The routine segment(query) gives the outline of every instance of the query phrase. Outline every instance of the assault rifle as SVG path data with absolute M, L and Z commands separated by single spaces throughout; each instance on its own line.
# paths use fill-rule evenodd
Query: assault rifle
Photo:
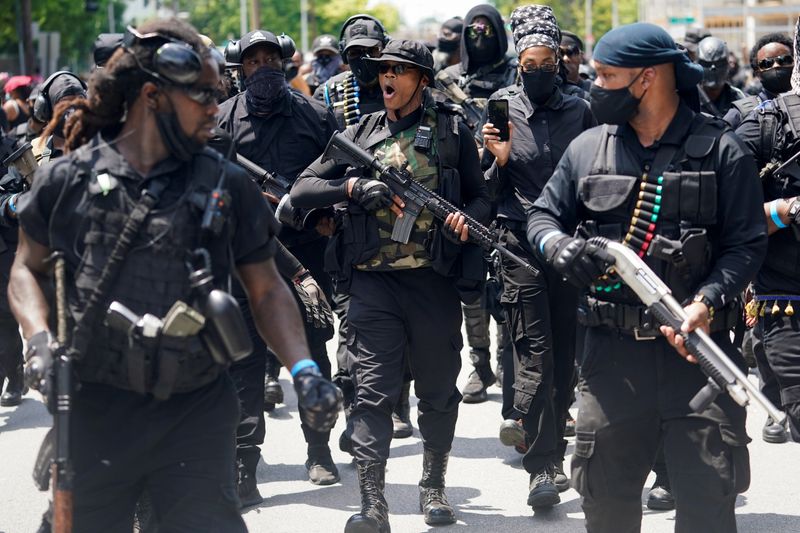
M 764 166 L 760 172 L 760 178 L 762 179 L 778 174 L 783 170 L 790 165 L 800 157 L 800 149 L 797 152 L 784 162 L 782 163 L 775 161 L 773 161 Z
M 694 396 L 689 405 L 697 413 L 704 411 L 722 391 L 727 392 L 735 402 L 744 407 L 754 400 L 780 425 L 785 421 L 785 415 L 772 404 L 747 378 L 742 372 L 704 331 L 697 329 L 687 334 L 682 333 L 687 350 L 696 357 L 703 372 L 708 378 L 707 384 Z M 613 269 L 649 309 L 658 322 L 679 331 L 687 316 L 682 306 L 672 295 L 670 290 L 633 250 L 622 244 L 600 237 L 593 237 L 588 242 L 604 250 L 615 258 Z
M 276 217 L 281 223 L 298 231 L 313 228 L 322 216 L 333 216 L 332 210 L 326 209 L 299 209 L 292 206 L 289 194 L 292 184 L 286 177 L 268 171 L 237 152 L 236 156 L 238 164 L 244 168 L 255 180 L 263 192 L 275 198 L 277 205 L 275 212 Z
M 408 243 L 416 220 L 423 208 L 427 208 L 439 221 L 444 221 L 449 214 L 461 213 L 465 218 L 469 239 L 490 253 L 493 249 L 536 275 L 537 270 L 522 258 L 502 246 L 498 241 L 497 233 L 464 213 L 458 208 L 421 184 L 413 179 L 412 175 L 405 169 L 400 170 L 382 162 L 374 155 L 366 151 L 339 133 L 335 133 L 331 138 L 322 157 L 322 161 L 333 160 L 338 163 L 356 167 L 366 167 L 377 172 L 380 180 L 387 184 L 394 194 L 398 195 L 404 202 L 403 217 L 397 218 L 393 228 L 391 239 L 396 242 Z

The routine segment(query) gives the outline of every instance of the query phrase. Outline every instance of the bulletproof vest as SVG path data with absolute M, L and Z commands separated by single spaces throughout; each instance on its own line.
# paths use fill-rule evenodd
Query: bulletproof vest
M 714 161 L 718 142 L 725 129 L 721 122 L 697 114 L 681 147 L 663 144 L 652 162 L 644 168 L 641 176 L 620 175 L 616 170 L 617 148 L 622 141 L 616 126 L 604 125 L 591 171 L 578 181 L 578 197 L 584 221 L 578 231 L 587 237 L 599 235 L 625 243 L 641 256 L 671 288 L 679 300 L 690 297 L 698 283 L 705 278 L 711 257 L 712 234 L 717 218 L 717 179 Z M 639 303 L 634 294 L 612 275 L 590 288 L 599 299 L 629 303 Z
M 761 114 L 761 140 L 762 148 L 771 151 L 771 157 L 778 166 L 800 150 L 800 96 L 793 93 L 785 93 L 774 99 L 774 112 L 766 112 Z M 776 271 L 785 276 L 796 277 L 800 269 L 800 243 L 796 240 L 791 230 L 780 230 L 769 236 L 767 255 L 764 262 L 764 267 Z M 763 187 L 766 202 L 781 198 L 789 198 L 800 195 L 800 165 L 796 160 L 779 173 L 773 173 L 763 180 Z
M 759 97 L 756 95 L 750 95 L 743 99 L 737 100 L 732 103 L 732 107 L 736 108 L 742 118 L 743 119 L 759 105 L 760 101 Z
M 421 123 L 383 141 L 374 147 L 374 154 L 382 154 L 382 162 L 397 168 L 405 168 L 410 171 L 415 180 L 432 190 L 438 189 L 438 145 L 436 137 L 436 112 L 429 108 L 423 115 Z M 375 257 L 355 267 L 361 270 L 395 270 L 430 266 L 430 259 L 425 243 L 434 216 L 427 210 L 423 210 L 415 221 L 415 226 L 408 243 L 404 244 L 391 240 L 392 230 L 397 217 L 390 209 L 379 209 L 374 215 L 378 222 L 379 250 Z M 430 148 L 424 152 L 415 149 L 414 142 L 419 126 L 431 128 L 434 134 Z
M 224 232 L 218 242 L 210 243 L 201 238 L 201 220 L 208 195 L 215 185 L 219 174 L 219 162 L 206 154 L 195 156 L 192 171 L 185 190 L 177 200 L 166 206 L 159 205 L 150 211 L 123 262 L 117 279 L 105 300 L 103 308 L 118 300 L 139 316 L 148 313 L 162 319 L 178 300 L 193 305 L 187 261 L 190 252 L 201 246 L 208 248 L 212 256 L 212 270 L 219 285 L 223 285 L 230 271 L 228 232 Z M 105 312 L 100 314 L 88 328 L 92 335 L 85 353 L 81 353 L 76 366 L 81 380 L 108 384 L 122 389 L 149 392 L 156 383 L 162 361 L 172 360 L 180 366 L 172 391 L 177 392 L 192 390 L 213 380 L 220 371 L 198 336 L 178 337 L 161 336 L 157 342 L 145 338 L 134 344 L 128 334 L 107 327 L 104 323 Z M 138 199 L 132 196 L 120 179 L 101 169 L 85 170 L 87 187 L 78 209 L 85 214 L 87 230 L 83 238 L 81 262 L 74 273 L 74 287 L 69 296 L 70 315 L 74 322 L 84 320 L 84 310 L 126 222 Z M 131 364 L 136 357 L 141 365 L 135 370 Z

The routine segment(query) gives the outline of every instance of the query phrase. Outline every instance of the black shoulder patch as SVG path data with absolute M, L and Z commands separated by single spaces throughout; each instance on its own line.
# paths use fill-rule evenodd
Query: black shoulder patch
M 685 145 L 686 155 L 691 158 L 697 159 L 701 159 L 709 155 L 713 149 L 716 141 L 715 137 L 703 135 L 695 135 L 693 134 L 688 137 Z

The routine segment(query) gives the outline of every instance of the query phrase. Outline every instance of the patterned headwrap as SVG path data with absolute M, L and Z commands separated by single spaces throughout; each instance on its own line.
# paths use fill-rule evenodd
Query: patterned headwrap
M 796 94 L 800 94 L 800 18 L 799 16 L 796 25 L 794 39 L 794 57 L 795 63 L 793 72 L 791 78 L 791 85 L 793 90 Z
M 544 46 L 554 50 L 557 54 L 561 40 L 561 33 L 552 10 L 549 6 L 541 5 L 526 5 L 516 8 L 511 15 L 511 25 L 515 46 L 518 54 L 531 47 L 538 46 Z

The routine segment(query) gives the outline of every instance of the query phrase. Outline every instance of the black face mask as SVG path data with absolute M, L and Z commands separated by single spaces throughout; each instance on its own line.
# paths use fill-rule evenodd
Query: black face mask
M 252 74 L 245 79 L 245 83 L 246 91 L 245 95 L 247 108 L 252 114 L 263 116 L 267 116 L 273 113 L 283 100 L 288 92 L 288 86 L 283 70 L 274 69 L 269 67 L 260 67 Z
M 441 52 L 446 53 L 450 53 L 454 52 L 458 49 L 460 44 L 458 40 L 449 40 L 439 39 L 437 49 Z
M 615 89 L 606 89 L 593 84 L 590 89 L 590 107 L 598 122 L 613 125 L 621 125 L 626 123 L 636 115 L 641 98 L 636 98 L 628 89 L 634 84 L 644 70 L 644 68 L 626 87 Z
M 162 140 L 171 154 L 178 159 L 182 161 L 190 161 L 193 156 L 201 151 L 204 145 L 196 141 L 185 134 L 174 111 L 168 112 L 156 112 L 155 115 L 157 127 L 161 136 Z
M 784 68 L 777 67 L 764 71 L 759 72 L 763 88 L 768 92 L 775 95 L 791 90 L 791 82 L 792 68 Z
M 525 92 L 530 100 L 533 104 L 542 105 L 549 99 L 553 93 L 557 71 L 548 73 L 539 70 L 531 73 L 521 72 L 521 77 Z
M 470 61 L 478 65 L 488 64 L 495 60 L 499 54 L 499 45 L 495 37 L 487 37 L 482 35 L 475 39 L 467 38 L 466 45 Z
M 365 57 L 358 57 L 349 59 L 349 66 L 355 77 L 359 82 L 365 85 L 370 85 L 376 82 L 378 77 L 377 74 L 377 70 L 369 65 L 367 61 L 365 61 Z

